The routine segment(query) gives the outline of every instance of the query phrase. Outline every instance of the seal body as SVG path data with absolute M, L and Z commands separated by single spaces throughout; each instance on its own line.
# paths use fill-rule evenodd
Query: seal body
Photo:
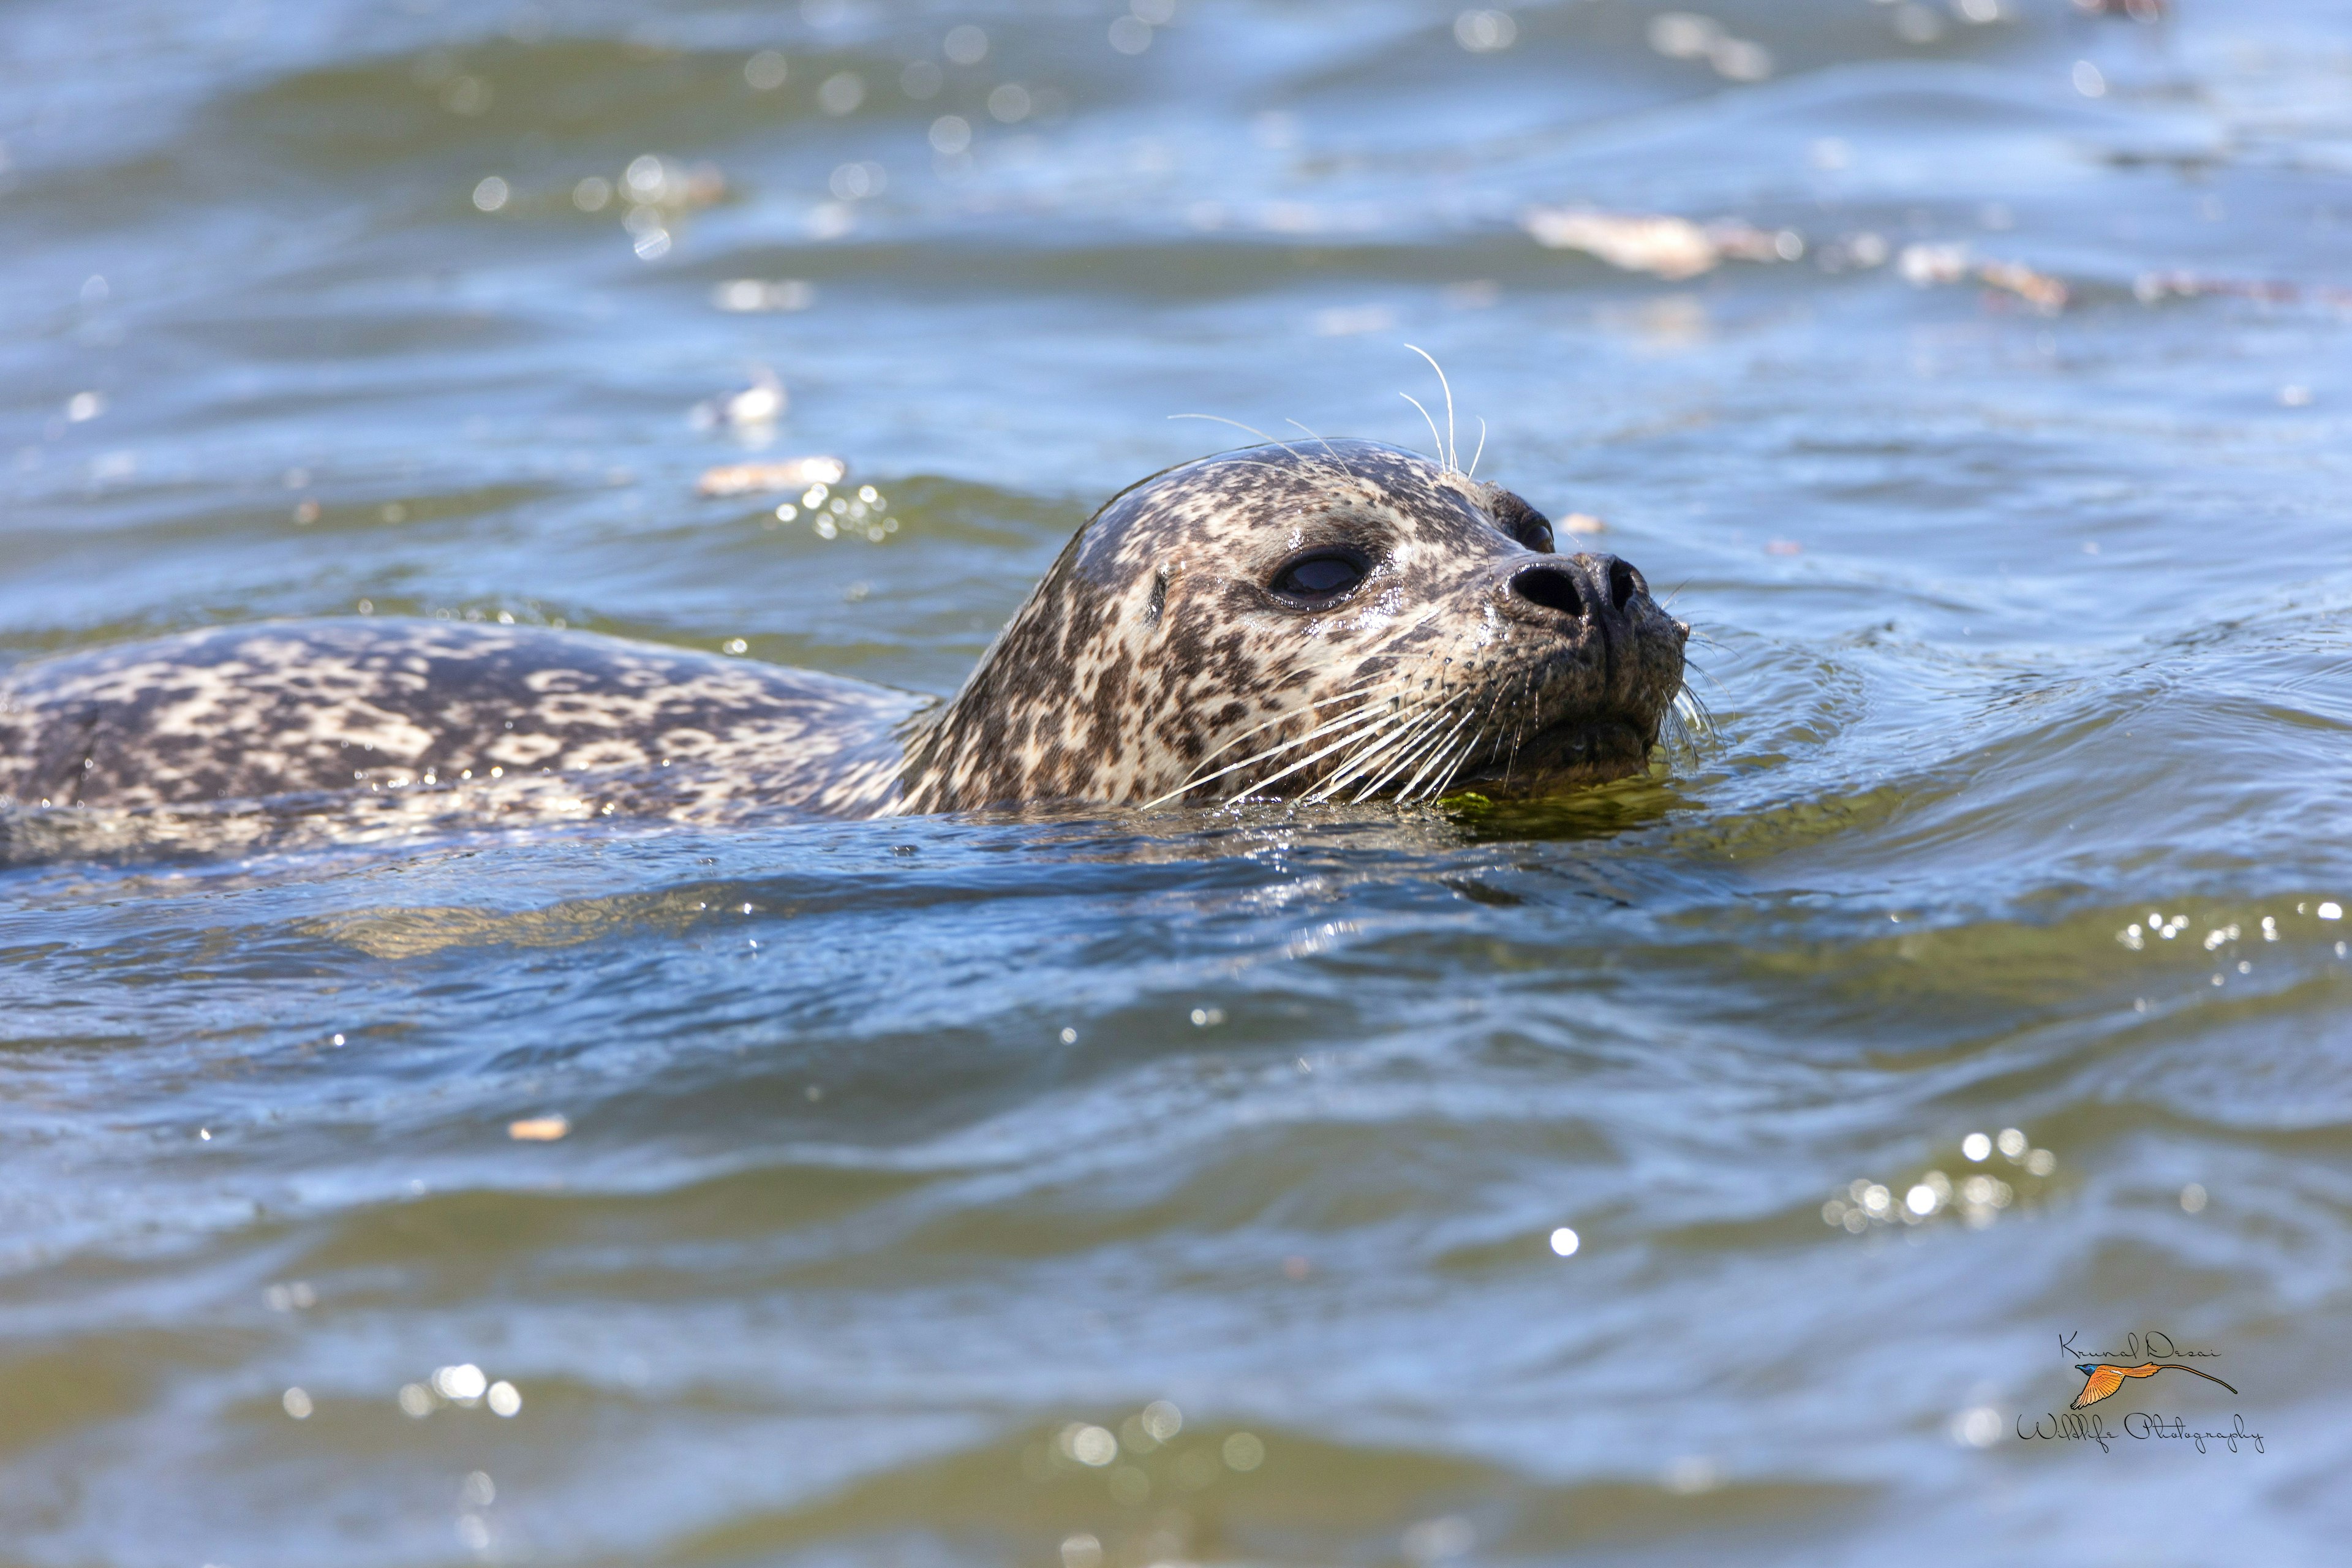
M 248 812 L 252 803 L 378 826 L 622 816 L 714 822 L 767 808 L 859 816 L 1069 801 L 1134 805 L 1252 795 L 1424 798 L 1454 786 L 1538 790 L 1619 776 L 1643 767 L 1682 680 L 1684 627 L 1654 605 L 1637 571 L 1610 556 L 1552 554 L 1549 524 L 1520 498 L 1399 447 L 1321 440 L 1222 454 L 1158 474 L 1112 499 L 1073 539 L 960 690 L 945 703 L 824 675 L 578 632 L 472 623 L 360 618 L 222 627 L 32 662 L 0 677 L 0 795 L 23 811 Z
M 832 815 L 868 814 L 893 797 L 901 753 L 896 728 L 929 700 L 840 678 L 579 632 L 457 622 L 360 618 L 221 627 L 39 661 L 0 678 L 0 795 L 33 810 L 82 807 L 188 821 L 193 811 L 221 827 L 248 816 L 236 808 L 260 800 L 346 837 L 378 829 L 631 815 L 718 822 L 767 806 Z

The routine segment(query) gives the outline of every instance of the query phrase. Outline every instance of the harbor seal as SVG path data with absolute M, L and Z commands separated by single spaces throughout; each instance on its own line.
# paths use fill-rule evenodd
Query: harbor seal
M 1637 569 L 1608 554 L 1557 554 L 1549 521 L 1517 495 L 1405 449 L 1367 441 L 1318 440 L 1232 450 L 1164 470 L 1114 496 L 1078 531 L 961 689 L 943 702 L 816 673 L 575 631 L 449 621 L 352 618 L 221 627 L 28 662 L 0 679 L 0 793 L 22 811 L 249 816 L 260 807 L 364 828 L 625 816 L 716 823 L 769 806 L 835 816 L 872 816 L 1070 802 L 1133 806 L 1255 796 L 1428 799 L 1453 788 L 1544 792 L 1643 769 L 1683 681 L 1685 626 L 1659 608 Z

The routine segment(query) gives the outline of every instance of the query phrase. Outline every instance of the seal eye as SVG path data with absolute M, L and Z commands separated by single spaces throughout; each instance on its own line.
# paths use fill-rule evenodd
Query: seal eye
M 1554 548 L 1554 537 L 1549 525 L 1543 518 L 1530 514 L 1510 531 L 1517 541 L 1529 550 L 1540 553 L 1551 553 Z
M 1355 588 L 1367 574 L 1365 564 L 1351 553 L 1326 551 L 1303 555 L 1286 563 L 1272 581 L 1273 591 L 1285 596 L 1320 605 L 1334 601 Z

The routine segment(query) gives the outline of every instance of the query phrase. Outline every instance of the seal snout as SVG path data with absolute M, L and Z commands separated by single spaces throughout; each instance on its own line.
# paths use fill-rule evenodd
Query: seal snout
M 1516 598 L 1583 620 L 1603 608 L 1621 618 L 1628 615 L 1636 597 L 1646 595 L 1646 585 L 1638 570 L 1614 555 L 1581 553 L 1573 556 L 1554 558 L 1518 570 L 1508 578 L 1508 590 Z
M 1639 569 L 1610 553 L 1518 557 L 1507 566 L 1499 585 L 1503 606 L 1514 619 L 1561 639 L 1538 637 L 1529 647 L 1542 661 L 1546 674 L 1528 689 L 1536 732 L 1515 736 L 1498 760 L 1505 773 L 1536 782 L 1615 777 L 1640 769 L 1682 679 L 1685 627 L 1658 608 Z
M 1586 614 L 1585 597 L 1571 573 L 1559 566 L 1548 564 L 1529 567 L 1519 572 L 1509 580 L 1510 590 L 1516 596 L 1580 619 Z

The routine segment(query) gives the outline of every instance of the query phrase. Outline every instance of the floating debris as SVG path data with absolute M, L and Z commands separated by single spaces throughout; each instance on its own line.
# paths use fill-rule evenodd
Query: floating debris
M 772 426 L 789 405 L 788 395 L 780 380 L 767 366 L 755 367 L 752 384 L 743 390 L 696 405 L 688 417 L 696 429 L 709 429 L 723 424 L 737 429 L 761 434 Z
M 1374 305 L 1350 308 L 1333 308 L 1316 311 L 1310 322 L 1316 335 L 1325 337 L 1352 336 L 1390 331 L 1396 326 L 1396 313 L 1385 307 Z
M 2143 304 L 2153 305 L 2169 299 L 2191 299 L 2211 297 L 2242 298 L 2267 303 L 2293 303 L 2303 298 L 2304 290 L 2295 284 L 2276 280 L 2214 278 L 2185 270 L 2143 272 L 2133 280 L 2133 294 Z M 2318 300 L 2339 305 L 2352 299 L 2345 290 L 2325 289 L 2313 291 Z
M 769 280 L 740 279 L 722 282 L 712 289 L 712 304 L 720 310 L 736 313 L 788 312 L 807 309 L 814 302 L 814 287 L 801 279 Z
M 509 1124 L 508 1131 L 510 1140 L 529 1142 L 551 1142 L 562 1139 L 569 1131 L 568 1119 L 559 1113 L 517 1120 Z
M 2071 295 L 2067 285 L 2061 280 L 2018 264 L 1989 261 L 1978 268 L 1978 279 L 1988 287 L 2012 292 L 2043 312 L 2054 314 L 2065 307 Z
M 1618 214 L 1586 208 L 1532 206 L 1521 214 L 1521 226 L 1544 247 L 1585 252 L 1623 270 L 1646 272 L 1672 281 L 1697 276 L 1729 259 L 1768 263 L 1796 260 L 1806 253 L 1803 237 L 1792 229 L 1766 230 L 1736 219 L 1721 219 L 1704 225 L 1673 216 Z
M 2014 294 L 2044 313 L 2054 314 L 2068 304 L 2072 292 L 2063 281 L 2018 263 L 1975 258 L 1965 244 L 1956 243 L 1906 245 L 1897 258 L 1897 268 L 1906 280 L 1916 287 L 1924 288 L 1974 281 L 1990 288 Z
M 706 469 L 698 480 L 697 492 L 704 497 L 730 497 L 754 493 L 799 491 L 818 485 L 830 486 L 839 483 L 847 471 L 845 462 L 835 457 L 808 456 L 774 462 L 721 465 Z

